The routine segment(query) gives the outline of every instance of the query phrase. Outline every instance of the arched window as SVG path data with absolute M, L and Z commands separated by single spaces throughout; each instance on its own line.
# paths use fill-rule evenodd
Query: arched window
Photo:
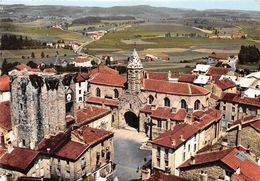
M 165 97 L 167 98 L 164 98 L 164 106 L 166 107 L 170 107 L 170 102 L 169 98 Z
M 152 104 L 154 100 L 154 98 L 151 94 L 150 96 L 149 94 L 148 99 L 149 104 Z
M 200 101 L 198 100 L 197 99 L 194 103 L 194 110 L 199 110 L 200 108 Z
M 187 105 L 186 101 L 182 99 L 181 102 L 181 108 L 186 109 L 187 109 Z
M 114 89 L 114 98 L 118 98 L 119 97 L 119 93 L 117 89 Z
M 101 93 L 100 88 L 96 88 L 96 96 L 99 97 L 101 96 Z

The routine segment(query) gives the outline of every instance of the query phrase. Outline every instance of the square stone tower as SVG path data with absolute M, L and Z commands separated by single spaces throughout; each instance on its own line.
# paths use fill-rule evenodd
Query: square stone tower
M 16 146 L 34 149 L 42 139 L 42 138 L 47 137 L 52 134 L 56 134 L 58 131 L 62 131 L 66 129 L 66 116 L 70 115 L 74 116 L 74 94 L 75 88 L 72 79 L 72 75 L 56 75 L 45 73 L 34 73 L 25 71 L 27 72 L 13 72 L 11 75 L 11 116 L 12 128 L 16 138 Z

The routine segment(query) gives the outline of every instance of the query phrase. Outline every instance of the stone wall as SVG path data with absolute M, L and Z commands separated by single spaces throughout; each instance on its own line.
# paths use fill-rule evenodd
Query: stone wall
M 195 166 L 197 167 L 193 167 L 187 170 L 181 170 L 180 173 L 180 177 L 182 177 L 192 181 L 200 181 L 200 175 L 201 171 L 206 172 L 208 175 L 208 181 L 214 181 L 218 180 L 219 177 L 223 177 L 223 170 L 220 166 L 216 165 L 214 165 L 208 164 L 208 165 L 201 167 Z

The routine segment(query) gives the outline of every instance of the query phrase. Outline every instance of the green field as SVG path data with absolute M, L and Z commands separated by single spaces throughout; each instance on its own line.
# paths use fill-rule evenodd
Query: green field
M 38 26 L 30 26 L 29 24 L 21 26 L 14 23 L 10 24 L 11 23 L 5 24 L 4 23 L 0 26 L 1 34 L 8 33 L 26 36 L 30 37 L 34 39 L 39 40 L 54 42 L 58 40 L 62 39 L 66 41 L 76 41 L 83 42 L 87 39 L 84 36 L 78 33 L 68 31 L 64 31 L 60 29 L 54 28 L 40 27 L 42 26 L 36 27 Z

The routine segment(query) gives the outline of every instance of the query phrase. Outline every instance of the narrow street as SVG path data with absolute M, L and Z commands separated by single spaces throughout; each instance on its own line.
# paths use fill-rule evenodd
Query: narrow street
M 141 171 L 137 172 L 137 168 L 142 166 L 145 162 L 144 163 L 144 158 L 149 159 L 150 157 L 150 151 L 142 150 L 140 150 L 140 147 L 143 142 L 147 141 L 147 139 L 144 134 L 140 133 L 138 133 L 135 129 L 131 128 L 129 128 L 125 129 L 113 130 L 115 134 L 114 137 L 115 163 L 117 164 L 116 169 L 116 170 L 113 175 L 113 177 L 118 177 L 119 181 L 128 181 L 132 179 L 140 178 Z

